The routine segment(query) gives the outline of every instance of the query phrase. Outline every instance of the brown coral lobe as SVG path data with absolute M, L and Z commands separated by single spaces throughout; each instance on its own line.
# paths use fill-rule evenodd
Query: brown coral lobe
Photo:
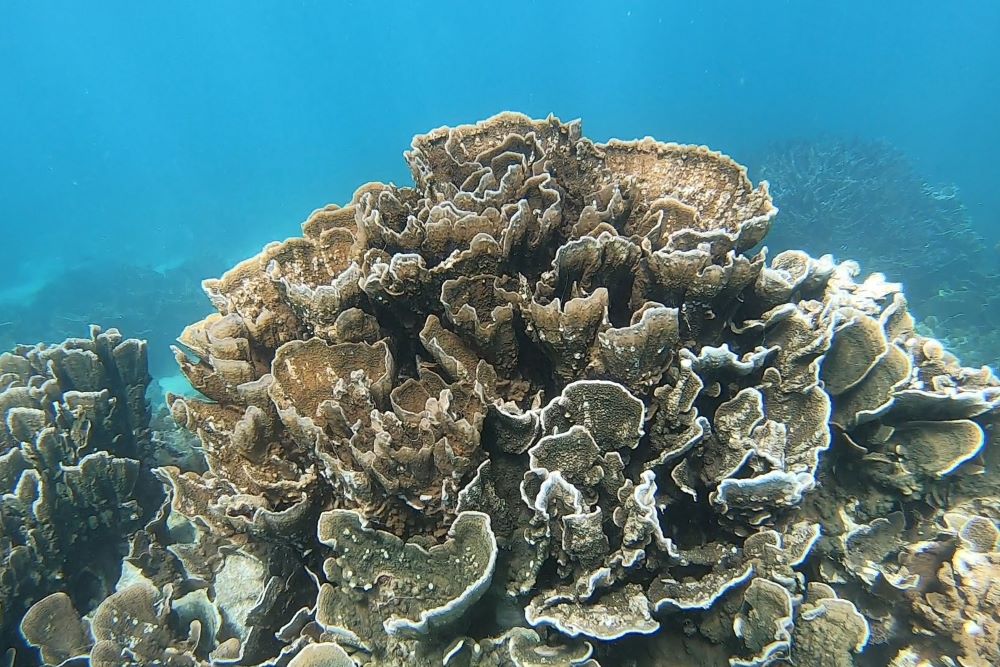
M 977 498 L 961 480 L 974 472 L 995 485 L 996 459 L 990 440 L 998 418 L 1000 386 L 990 372 L 965 369 L 932 341 L 915 336 L 900 286 L 875 275 L 858 282 L 856 265 L 789 251 L 771 259 L 758 247 L 777 212 L 765 183 L 755 187 L 740 164 L 706 148 L 639 140 L 593 144 L 578 124 L 505 113 L 474 125 L 438 129 L 416 138 L 406 156 L 416 186 L 364 184 L 345 206 L 320 208 L 304 224 L 302 237 L 271 245 L 204 288 L 219 312 L 185 330 L 177 356 L 185 375 L 210 401 L 171 397 L 175 417 L 202 438 L 210 470 L 203 475 L 169 473 L 174 531 L 188 536 L 168 547 L 184 562 L 195 552 L 213 552 L 259 585 L 257 598 L 219 595 L 219 581 L 204 573 L 210 604 L 198 606 L 200 628 L 211 627 L 209 607 L 224 621 L 183 648 L 192 659 L 308 664 L 326 654 L 338 664 L 620 665 L 621 646 L 649 665 L 681 635 L 691 654 L 728 655 L 731 665 L 878 664 L 879 655 L 966 656 L 977 649 L 935 605 L 936 595 L 990 637 L 999 622 L 984 606 L 996 596 L 983 579 L 996 569 L 997 497 Z M 953 645 L 936 647 L 911 639 L 906 623 L 957 635 Z M 33 428 L 33 415 L 10 405 L 4 439 Z M 967 514 L 957 529 L 943 523 L 948 503 L 965 503 Z M 171 604 L 171 591 L 159 590 L 157 604 Z

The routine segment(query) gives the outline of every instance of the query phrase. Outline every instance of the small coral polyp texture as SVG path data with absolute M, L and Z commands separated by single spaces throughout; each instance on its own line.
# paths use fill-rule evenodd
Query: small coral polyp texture
M 144 651 L 215 664 L 364 665 L 740 665 L 965 664 L 998 664 L 996 456 L 986 441 L 997 419 L 1000 388 L 988 369 L 964 369 L 938 342 L 916 336 L 901 288 L 877 273 L 861 281 L 856 264 L 789 250 L 770 258 L 761 245 L 777 212 L 764 182 L 754 187 L 742 166 L 717 151 L 651 140 L 591 142 L 578 124 L 505 113 L 474 125 L 439 129 L 415 138 L 406 158 L 416 185 L 364 184 L 345 206 L 327 206 L 308 217 L 301 236 L 270 245 L 204 287 L 218 312 L 188 327 L 178 341 L 177 363 L 206 400 L 168 396 L 174 418 L 201 437 L 210 466 L 205 474 L 163 469 L 171 498 L 152 537 L 130 556 L 133 587 L 111 599 L 152 619 L 176 607 L 173 629 L 138 640 L 105 628 L 104 651 Z M 159 540 L 175 564 L 155 571 L 141 552 Z

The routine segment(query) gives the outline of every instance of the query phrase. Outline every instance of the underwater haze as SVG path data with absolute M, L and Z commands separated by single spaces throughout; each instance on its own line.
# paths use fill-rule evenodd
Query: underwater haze
M 705 145 L 729 153 L 756 173 L 770 149 L 788 141 L 885 141 L 901 153 L 918 177 L 937 187 L 953 187 L 984 247 L 983 259 L 996 271 L 1000 192 L 995 186 L 1000 137 L 995 111 L 1000 105 L 1000 6 L 991 2 L 718 3 L 636 2 L 383 3 L 325 2 L 4 3 L 0 19 L 0 71 L 4 102 L 0 107 L 0 220 L 5 249 L 0 301 L 13 311 L 0 319 L 0 342 L 31 342 L 74 334 L 94 316 L 154 338 L 153 367 L 161 375 L 174 367 L 165 346 L 206 302 L 196 295 L 198 283 L 272 241 L 292 236 L 311 210 L 326 203 L 345 203 L 359 184 L 375 179 L 405 184 L 411 179 L 400 154 L 413 135 L 438 126 L 472 122 L 502 110 L 583 120 L 586 133 L 595 139 L 643 137 Z M 862 261 L 864 270 L 878 270 L 848 245 L 818 250 Z M 923 258 L 915 257 L 910 275 L 889 275 L 891 280 L 916 281 Z M 893 255 L 893 237 L 877 239 L 882 255 Z M 995 363 L 997 357 L 977 352 L 977 362 Z
M 1000 657 L 1000 350 L 1000 2 L 980 1 L 387 2 L 185 0 L 167 3 L 0 1 L 0 666 L 332 667 L 996 667 Z

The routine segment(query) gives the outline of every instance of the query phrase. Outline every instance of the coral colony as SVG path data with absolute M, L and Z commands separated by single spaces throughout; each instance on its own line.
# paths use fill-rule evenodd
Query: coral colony
M 188 327 L 179 339 L 177 363 L 203 398 L 167 397 L 174 420 L 200 438 L 209 467 L 205 473 L 150 463 L 144 346 L 113 331 L 51 347 L 19 348 L 0 357 L 3 561 L 0 596 L 7 636 L 20 635 L 50 665 L 87 655 L 93 665 L 444 665 L 450 667 L 572 665 L 1000 665 L 1000 559 L 998 451 L 988 443 L 1000 417 L 1000 384 L 987 369 L 966 369 L 935 340 L 917 334 L 900 286 L 875 273 L 861 281 L 857 265 L 795 251 L 753 254 L 778 213 L 764 184 L 754 188 L 741 165 L 710 149 L 644 140 L 595 144 L 581 135 L 581 125 L 506 113 L 472 126 L 439 129 L 415 139 L 407 156 L 416 187 L 364 184 L 346 206 L 319 209 L 303 224 L 303 236 L 276 243 L 203 286 L 218 312 Z

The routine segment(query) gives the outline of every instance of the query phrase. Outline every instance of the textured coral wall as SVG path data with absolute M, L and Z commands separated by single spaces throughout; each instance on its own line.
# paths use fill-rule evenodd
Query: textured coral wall
M 644 141 L 593 143 L 574 123 L 504 113 L 475 125 L 440 128 L 415 138 L 406 157 L 415 187 L 368 182 L 344 205 L 316 209 L 297 236 L 268 246 L 203 286 L 216 312 L 186 328 L 174 354 L 202 398 L 167 397 L 173 418 L 201 441 L 208 470 L 165 465 L 154 470 L 168 499 L 143 527 L 130 528 L 118 587 L 87 599 L 65 589 L 8 597 L 29 608 L 19 625 L 25 639 L 50 665 L 83 654 L 95 665 L 536 665 L 850 665 L 995 664 L 1000 630 L 995 582 L 1000 556 L 996 429 L 1000 412 L 1000 383 L 988 369 L 964 368 L 937 340 L 919 335 L 899 284 L 802 251 L 756 252 L 777 214 L 767 186 L 753 184 L 740 164 L 708 148 Z M 5 525 L 25 532 L 24 501 L 36 473 L 22 464 L 59 433 L 41 408 L 16 402 L 50 392 L 71 407 L 80 398 L 63 387 L 59 366 L 30 373 L 31 350 L 3 356 L 4 462 L 15 462 L 16 494 L 4 496 Z M 12 546 L 3 573 L 17 573 L 19 546 Z M 47 466 L 56 481 L 73 477 L 69 467 Z M 99 420 L 81 413 L 77 432 Z

